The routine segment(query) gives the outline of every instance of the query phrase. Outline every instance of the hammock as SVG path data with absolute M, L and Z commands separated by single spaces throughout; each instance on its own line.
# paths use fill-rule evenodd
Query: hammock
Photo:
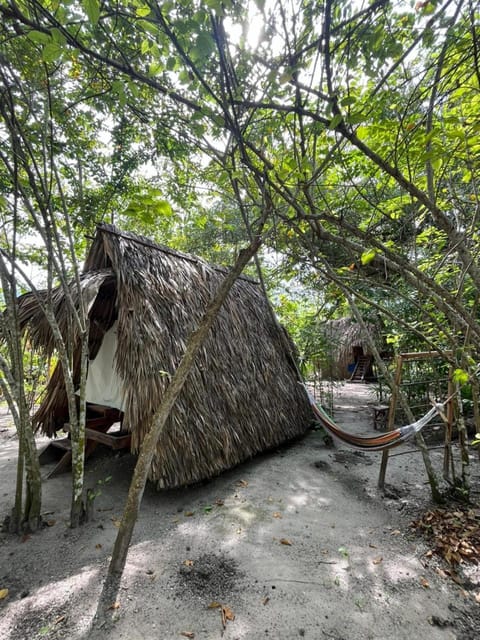
M 414 423 L 400 427 L 385 434 L 372 437 L 368 437 L 356 436 L 340 429 L 322 407 L 318 405 L 310 391 L 305 387 L 308 396 L 315 415 L 319 420 L 323 427 L 332 435 L 351 447 L 357 449 L 364 451 L 382 451 L 397 446 L 413 436 L 429 423 L 436 414 L 441 414 L 441 410 L 448 400 L 443 403 L 436 403 L 428 413 Z

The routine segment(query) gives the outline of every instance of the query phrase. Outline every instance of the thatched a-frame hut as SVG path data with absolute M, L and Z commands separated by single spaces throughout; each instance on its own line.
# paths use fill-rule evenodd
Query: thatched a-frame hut
M 304 434 L 312 419 L 308 398 L 297 380 L 290 342 L 274 318 L 258 284 L 247 278 L 240 278 L 234 285 L 196 362 L 194 369 L 173 409 L 158 445 L 149 478 L 162 488 L 186 485 L 211 477 L 263 451 Z M 113 406 L 123 411 L 123 426 L 132 433 L 132 450 L 137 451 L 149 425 L 150 418 L 160 405 L 165 390 L 184 352 L 187 338 L 197 326 L 207 305 L 225 274 L 225 270 L 211 266 L 201 259 L 177 252 L 130 233 L 121 233 L 111 225 L 100 225 L 87 258 L 82 277 L 82 287 L 90 305 L 90 364 L 87 401 Z M 39 429 L 53 437 L 69 419 L 62 373 L 58 370 L 53 375 L 36 418 Z M 27 297 L 22 306 L 23 322 L 28 324 L 33 342 L 52 349 L 52 334 L 33 297 Z M 57 291 L 57 314 L 66 329 L 68 323 L 64 296 Z
M 381 353 L 385 350 L 384 340 L 379 324 L 368 322 L 365 331 L 361 325 L 352 318 L 341 318 L 326 322 L 323 328 L 323 335 L 325 347 L 325 356 L 321 364 L 322 376 L 334 380 L 346 380 L 360 373 L 358 380 L 370 380 L 374 378 L 372 351 L 370 345 L 371 339 Z

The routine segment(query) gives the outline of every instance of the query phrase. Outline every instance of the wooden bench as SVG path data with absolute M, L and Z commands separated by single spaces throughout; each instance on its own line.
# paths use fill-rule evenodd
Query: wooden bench
M 373 425 L 375 430 L 385 430 L 387 426 L 387 422 L 389 410 L 389 405 L 374 405 L 373 408 Z
M 116 423 L 121 421 L 121 415 L 119 411 L 106 408 L 95 407 L 91 413 L 96 414 L 103 412 L 103 415 L 87 418 L 85 430 L 85 459 L 86 461 L 100 443 L 114 450 L 130 448 L 131 440 L 131 434 L 120 429 L 110 432 L 109 429 Z M 71 468 L 72 456 L 70 430 L 69 423 L 63 425 L 63 431 L 70 435 L 64 438 L 52 440 L 39 455 L 40 465 L 47 464 L 57 461 L 55 467 L 46 475 L 47 479 L 55 476 Z

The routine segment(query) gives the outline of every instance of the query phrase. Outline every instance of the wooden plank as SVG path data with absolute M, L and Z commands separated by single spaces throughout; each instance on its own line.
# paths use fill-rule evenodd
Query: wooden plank
M 86 440 L 103 444 L 114 450 L 116 450 L 129 447 L 131 442 L 131 433 L 121 432 L 122 431 L 108 432 L 105 431 L 112 425 L 108 424 L 102 424 L 103 430 L 99 430 L 99 428 L 90 428 L 92 421 L 88 420 L 88 425 L 85 429 Z M 70 432 L 70 425 L 66 424 L 64 426 L 64 431 Z
M 40 465 L 50 464 L 59 460 L 62 455 L 67 451 L 71 449 L 71 441 L 67 438 L 57 440 L 53 440 L 41 451 L 39 455 L 39 459 Z
M 440 352 L 434 351 L 428 352 L 411 352 L 399 354 L 403 361 L 416 360 L 422 360 L 436 358 L 442 358 L 447 359 L 445 358 L 451 357 L 452 353 L 451 351 Z
M 120 449 L 130 445 L 131 437 L 131 433 L 123 433 L 119 431 L 111 433 L 105 433 L 89 428 L 85 429 L 86 438 L 108 446 L 113 449 Z
M 131 434 L 126 432 L 118 431 L 107 433 L 108 429 L 117 421 L 116 416 L 104 416 L 98 418 L 88 419 L 85 431 L 86 442 L 85 445 L 85 459 L 86 461 L 99 444 L 103 444 L 114 450 L 129 448 L 131 443 Z M 68 470 L 71 466 L 72 460 L 71 444 L 70 437 L 58 440 L 53 440 L 42 454 L 46 454 L 43 457 L 44 463 L 52 462 L 52 457 L 48 454 L 53 454 L 54 449 L 66 451 L 55 467 L 47 476 L 48 479 Z M 67 422 L 62 428 L 66 433 L 70 433 L 70 426 Z
M 71 450 L 65 453 L 57 464 L 51 472 L 47 474 L 46 478 L 48 479 L 66 471 L 71 468 L 72 458 L 72 454 Z

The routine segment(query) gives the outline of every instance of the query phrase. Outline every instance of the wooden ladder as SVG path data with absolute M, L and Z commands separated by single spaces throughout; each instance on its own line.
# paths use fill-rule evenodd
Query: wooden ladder
M 372 355 L 364 355 L 360 356 L 350 379 L 350 381 L 364 381 L 372 362 Z

